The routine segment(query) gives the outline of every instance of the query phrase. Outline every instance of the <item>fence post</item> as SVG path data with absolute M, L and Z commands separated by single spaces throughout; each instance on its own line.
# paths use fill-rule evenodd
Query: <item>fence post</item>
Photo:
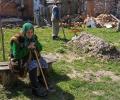
M 2 43 L 1 41 L 2 45 L 3 58 L 3 61 L 5 61 L 5 54 L 4 41 L 4 34 L 2 29 L 2 25 L 1 16 L 0 19 L 0 31 L 2 40 L 1 38 Z

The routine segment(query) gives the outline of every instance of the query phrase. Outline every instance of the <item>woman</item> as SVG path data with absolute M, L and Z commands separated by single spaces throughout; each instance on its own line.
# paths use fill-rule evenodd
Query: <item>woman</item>
M 36 50 L 38 54 L 39 60 L 41 64 L 42 68 L 44 72 L 47 70 L 48 66 L 45 60 L 41 57 L 40 56 L 39 52 L 42 50 L 42 46 L 38 41 L 37 37 L 34 33 L 34 29 L 32 24 L 30 23 L 25 23 L 22 28 L 22 32 L 17 34 L 11 38 L 11 58 L 15 60 L 13 61 L 18 61 L 19 65 L 19 67 L 22 67 L 27 63 L 27 67 L 29 72 L 29 76 L 32 88 L 32 93 L 37 96 L 46 96 L 47 94 L 47 90 L 46 92 L 45 88 L 40 87 L 39 81 L 41 77 L 42 76 L 37 76 L 37 69 L 38 67 L 35 55 L 33 51 L 34 50 Z M 22 68 L 20 68 L 18 68 L 20 69 Z

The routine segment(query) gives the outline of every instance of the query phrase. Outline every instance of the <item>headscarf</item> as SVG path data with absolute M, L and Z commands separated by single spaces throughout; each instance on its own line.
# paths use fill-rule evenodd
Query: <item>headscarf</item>
M 32 24 L 28 22 L 26 23 L 22 26 L 22 32 L 24 36 L 25 36 L 25 35 L 27 31 L 32 29 L 34 33 L 34 28 Z
M 34 33 L 34 28 L 32 24 L 28 22 L 26 23 L 22 26 L 22 33 L 25 39 L 25 43 L 24 41 L 25 46 L 28 46 L 30 42 L 34 41 L 32 42 L 36 41 L 34 40 L 34 36 L 30 39 L 29 40 L 26 36 L 26 32 L 32 29 Z

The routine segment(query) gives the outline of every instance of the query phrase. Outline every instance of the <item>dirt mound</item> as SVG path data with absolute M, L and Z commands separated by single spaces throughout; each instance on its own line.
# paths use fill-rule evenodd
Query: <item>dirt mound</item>
M 82 32 L 80 36 L 78 36 L 74 39 L 70 41 L 67 43 L 68 47 L 75 52 L 80 53 L 87 53 L 96 57 L 107 59 L 119 59 L 120 57 L 120 53 L 115 46 L 111 45 L 102 39 L 93 35 L 83 32 Z

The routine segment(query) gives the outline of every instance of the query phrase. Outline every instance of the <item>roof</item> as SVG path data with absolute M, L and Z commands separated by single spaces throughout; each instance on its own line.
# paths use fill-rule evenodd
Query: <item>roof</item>
M 57 1 L 57 3 L 60 3 L 60 0 L 45 0 L 48 2 L 46 3 L 55 3 L 53 2 Z

